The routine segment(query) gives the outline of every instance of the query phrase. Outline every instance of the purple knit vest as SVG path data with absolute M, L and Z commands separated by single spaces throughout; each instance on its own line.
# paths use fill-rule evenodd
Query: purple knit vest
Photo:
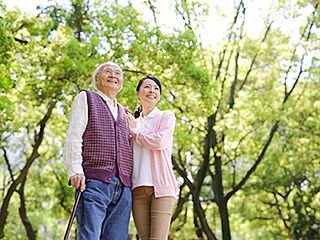
M 117 170 L 119 174 L 120 179 L 125 186 L 131 187 L 131 177 L 133 166 L 133 160 L 132 151 L 129 142 L 129 136 L 130 138 L 125 112 L 126 111 L 130 111 L 118 104 L 118 116 L 116 122 L 107 104 L 99 94 L 88 90 L 81 90 L 87 92 L 88 112 L 88 123 L 85 131 L 83 135 L 83 142 L 82 153 L 83 161 L 82 165 L 86 176 L 89 179 L 95 179 L 110 183 Z

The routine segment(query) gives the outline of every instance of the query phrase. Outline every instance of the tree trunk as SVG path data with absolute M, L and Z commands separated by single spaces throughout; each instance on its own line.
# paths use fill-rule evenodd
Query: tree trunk
M 36 240 L 36 232 L 33 228 L 27 216 L 27 212 L 25 202 L 24 188 L 25 184 L 26 178 L 24 178 L 22 183 L 18 191 L 18 192 L 20 196 L 20 206 L 19 211 L 20 217 L 25 227 L 27 234 L 29 240 Z
M 29 169 L 34 161 L 34 160 L 40 156 L 38 152 L 38 150 L 43 140 L 45 126 L 51 115 L 52 111 L 54 108 L 56 104 L 56 102 L 51 102 L 45 115 L 41 121 L 39 123 L 40 128 L 39 132 L 35 134 L 33 146 L 33 152 L 32 152 L 30 157 L 27 159 L 26 164 L 21 171 L 19 176 L 12 182 L 2 204 L 0 214 L 0 239 L 5 237 L 4 233 L 4 229 L 9 212 L 8 211 L 9 203 L 12 196 L 18 185 L 21 184 L 26 177 Z
M 230 229 L 228 214 L 227 203 L 226 199 L 224 195 L 222 180 L 222 171 L 221 164 L 222 164 L 220 156 L 215 156 L 215 174 L 216 172 L 214 186 L 216 189 L 215 193 L 217 194 L 216 199 L 219 209 L 221 223 L 222 229 L 223 240 L 231 240 L 231 236 Z

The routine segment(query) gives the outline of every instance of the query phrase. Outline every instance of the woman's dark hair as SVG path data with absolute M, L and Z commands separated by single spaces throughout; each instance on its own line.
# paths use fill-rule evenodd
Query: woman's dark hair
M 161 84 L 160 80 L 156 77 L 151 75 L 146 75 L 148 76 L 143 77 L 139 82 L 136 88 L 136 91 L 140 92 L 140 88 L 144 81 L 147 79 L 153 80 L 159 87 L 160 91 L 160 95 L 161 94 L 162 88 L 161 89 Z M 134 117 L 137 118 L 139 117 L 141 112 L 142 112 L 143 108 L 142 110 L 142 106 L 141 104 L 135 109 L 134 113 Z
M 150 75 L 146 75 L 148 76 L 143 77 L 139 82 L 136 88 L 136 91 L 140 92 L 139 91 L 141 86 L 146 79 L 148 79 L 152 80 L 159 86 L 160 90 L 160 95 L 161 93 L 161 85 L 160 81 L 157 77 Z

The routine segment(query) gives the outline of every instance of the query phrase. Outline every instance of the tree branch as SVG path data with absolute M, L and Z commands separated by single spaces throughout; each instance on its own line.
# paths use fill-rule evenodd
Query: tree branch
M 37 152 L 42 142 L 44 134 L 44 131 L 46 123 L 49 119 L 54 108 L 56 104 L 56 102 L 51 102 L 44 117 L 43 118 L 39 123 L 40 129 L 38 133 L 34 136 L 34 139 L 33 150 L 30 156 L 27 160 L 25 165 L 21 171 L 18 177 L 12 182 L 2 203 L 0 214 L 0 239 L 4 237 L 4 228 L 8 214 L 9 214 L 8 209 L 10 200 L 14 192 L 19 184 L 23 183 L 23 180 L 26 178 L 28 171 L 35 159 L 36 159 L 41 155 Z
M 27 216 L 27 213 L 25 201 L 24 188 L 26 180 L 26 177 L 25 177 L 22 182 L 18 191 L 20 198 L 20 206 L 19 211 L 20 217 L 26 230 L 27 234 L 29 240 L 36 240 L 36 232 L 38 232 L 34 230 Z
M 231 196 L 235 194 L 237 191 L 241 189 L 241 188 L 246 182 L 256 169 L 258 165 L 259 165 L 263 158 L 273 138 L 274 134 L 277 130 L 279 122 L 279 119 L 273 126 L 269 134 L 269 135 L 268 139 L 263 148 L 258 158 L 255 163 L 250 169 L 245 176 L 233 190 L 228 193 L 227 192 L 226 198 L 227 202 L 229 200 Z

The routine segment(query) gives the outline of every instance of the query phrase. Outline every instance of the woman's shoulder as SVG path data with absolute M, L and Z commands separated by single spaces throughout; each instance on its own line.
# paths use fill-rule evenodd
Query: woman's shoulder
M 173 111 L 171 110 L 161 110 L 160 112 L 159 110 L 160 117 L 163 118 L 175 118 L 175 115 Z
M 167 114 L 173 114 L 174 116 L 174 112 L 171 110 L 161 110 L 159 111 Z

